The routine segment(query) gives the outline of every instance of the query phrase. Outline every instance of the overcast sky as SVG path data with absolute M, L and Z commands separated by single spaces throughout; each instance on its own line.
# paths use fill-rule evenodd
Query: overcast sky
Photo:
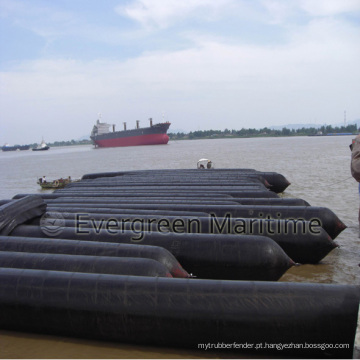
M 348 122 L 360 119 L 360 0 L 76 0 L 0 0 L 0 145 L 40 142 L 42 135 L 46 141 L 77 139 L 90 133 L 100 112 L 104 121 L 117 124 L 118 129 L 125 120 L 129 128 L 134 127 L 136 120 L 141 120 L 141 126 L 147 126 L 149 116 L 159 123 L 164 119 L 172 123 L 170 130 L 228 129 L 255 128 L 293 123 L 335 124 L 343 122 L 345 109 Z

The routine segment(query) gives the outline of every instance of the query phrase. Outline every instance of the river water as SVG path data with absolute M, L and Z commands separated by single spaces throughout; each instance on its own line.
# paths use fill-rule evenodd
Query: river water
M 0 199 L 9 199 L 19 193 L 41 193 L 36 180 L 44 175 L 49 179 L 63 177 L 80 178 L 83 174 L 96 172 L 150 169 L 167 169 L 196 168 L 196 161 L 201 158 L 211 159 L 216 168 L 251 168 L 262 171 L 274 171 L 282 174 L 292 183 L 282 196 L 304 199 L 314 206 L 322 206 L 330 208 L 348 227 L 335 241 L 341 246 L 334 250 L 319 264 L 293 267 L 279 281 L 345 284 L 360 284 L 360 244 L 358 218 L 359 202 L 358 183 L 351 177 L 350 168 L 351 153 L 349 147 L 353 136 L 328 136 L 326 137 L 297 137 L 197 140 L 170 141 L 168 145 L 119 148 L 95 149 L 91 146 L 79 146 L 52 148 L 44 152 L 21 151 L 15 152 L 0 152 Z M 211 354 L 203 352 L 177 349 L 145 347 L 32 334 L 0 331 L 0 358 L 7 358 L 188 358 L 221 357 L 221 354 Z M 359 323 L 355 346 L 360 347 L 360 331 Z

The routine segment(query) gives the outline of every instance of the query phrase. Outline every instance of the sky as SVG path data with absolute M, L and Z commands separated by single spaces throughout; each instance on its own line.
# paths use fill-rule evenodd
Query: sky
M 121 130 L 124 120 L 129 128 L 135 127 L 136 120 L 140 120 L 140 126 L 148 126 L 150 116 L 154 122 L 171 121 L 170 132 L 214 129 L 258 128 L 296 123 L 307 124 L 340 124 L 344 122 L 344 110 L 348 122 L 360 119 L 360 0 L 75 0 L 0 0 L 0 145 L 7 143 L 11 145 L 40 142 L 42 137 L 48 142 L 76 139 L 89 135 L 100 113 L 102 121 L 116 125 Z

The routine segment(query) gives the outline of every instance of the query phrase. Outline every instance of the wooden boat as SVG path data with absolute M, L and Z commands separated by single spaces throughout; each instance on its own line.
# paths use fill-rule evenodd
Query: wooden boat
M 43 189 L 54 189 L 63 188 L 67 185 L 73 182 L 78 181 L 76 180 L 72 180 L 71 177 L 65 178 L 56 179 L 56 180 L 47 181 L 45 177 L 41 178 L 39 178 L 37 182 L 41 187 Z

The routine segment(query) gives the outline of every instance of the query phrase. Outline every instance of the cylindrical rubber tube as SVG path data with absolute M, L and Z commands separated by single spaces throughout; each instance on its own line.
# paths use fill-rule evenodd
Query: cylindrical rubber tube
M 0 269 L 0 328 L 24 332 L 34 332 L 149 345 L 185 347 L 193 349 L 205 348 L 206 344 L 231 346 L 231 350 L 243 355 L 243 348 L 227 344 L 250 344 L 248 350 L 256 357 L 264 350 L 264 355 L 279 356 L 278 346 L 270 348 L 269 344 L 282 344 L 281 356 L 301 358 L 329 357 L 338 358 L 352 358 L 359 305 L 359 289 L 354 286 L 322 284 L 247 282 L 160 278 L 75 273 L 35 270 Z M 303 344 L 296 347 L 290 344 Z
M 278 219 L 240 219 L 208 217 L 176 216 L 134 215 L 117 216 L 112 214 L 65 213 L 48 212 L 44 218 L 32 220 L 31 225 L 41 225 L 36 233 L 34 228 L 26 230 L 26 226 L 16 228 L 11 234 L 17 236 L 35 236 L 28 233 L 34 233 L 44 237 L 44 231 L 50 235 L 55 234 L 65 237 L 63 228 L 74 228 L 65 236 L 78 236 L 86 240 L 87 234 L 94 236 L 103 230 L 102 236 L 109 237 L 108 241 L 112 242 L 114 237 L 116 242 L 120 235 L 125 242 L 124 237 L 130 236 L 127 241 L 131 242 L 131 239 L 137 239 L 140 244 L 146 233 L 159 234 L 163 239 L 167 232 L 178 234 L 219 234 L 223 235 L 234 234 L 238 236 L 259 235 L 268 237 L 275 241 L 288 254 L 290 258 L 299 263 L 318 263 L 331 251 L 338 246 L 322 227 L 307 221 L 291 221 Z
M 289 206 L 247 205 L 233 205 L 181 204 L 107 204 L 106 208 L 98 207 L 91 207 L 84 204 L 70 204 L 68 207 L 66 204 L 54 203 L 47 206 L 48 211 L 67 212 L 108 213 L 117 214 L 122 214 L 131 213 L 131 209 L 136 209 L 141 214 L 145 214 L 147 210 L 151 212 L 166 213 L 171 211 L 175 215 L 189 215 L 197 213 L 210 214 L 214 214 L 218 217 L 223 217 L 230 214 L 232 218 L 290 219 L 310 221 L 315 221 L 326 230 L 329 235 L 334 239 L 346 228 L 345 224 L 329 209 L 324 207 L 302 206 Z
M 232 176 L 244 177 L 245 176 L 256 176 L 263 177 L 271 186 L 272 191 L 279 193 L 283 192 L 291 183 L 281 174 L 274 172 L 261 172 L 254 169 L 213 169 L 209 175 L 207 172 L 199 172 L 198 170 L 180 169 L 172 170 L 153 170 L 137 171 L 105 173 L 86 174 L 81 178 L 84 180 L 106 178 L 112 178 L 117 176 L 121 176 L 125 178 L 128 176 L 142 176 L 147 175 L 160 176 L 158 177 L 173 175 L 182 176 L 186 175 L 200 177 L 198 176 L 209 177 L 214 175 L 222 175 L 226 174 Z
M 146 188 L 150 186 L 153 187 L 155 186 L 160 188 L 172 186 L 202 187 L 200 188 L 211 186 L 235 186 L 244 187 L 267 188 L 261 181 L 252 179 L 236 180 L 213 179 L 209 180 L 202 179 L 196 180 L 190 180 L 182 178 L 177 178 L 175 179 L 142 179 L 142 181 L 135 181 L 130 179 L 126 181 L 124 180 L 121 181 L 83 182 L 74 183 L 67 186 L 66 190 L 70 189 L 79 190 L 89 188 L 126 188 L 135 186 L 137 187 Z
M 105 200 L 102 198 L 87 198 L 65 197 L 67 198 L 50 199 L 44 201 L 49 205 L 56 206 L 56 204 L 66 204 L 70 207 L 74 203 L 76 207 L 83 203 L 85 206 L 92 207 L 87 204 L 91 204 L 98 207 L 106 207 L 107 205 L 114 204 L 124 205 L 129 204 L 193 204 L 195 205 L 200 204 L 205 204 L 209 205 L 213 204 L 220 205 L 237 205 L 239 202 L 228 200 L 207 200 L 203 199 L 183 198 L 175 198 L 171 199 L 161 198 L 134 198 L 134 197 Z
M 167 268 L 162 264 L 152 259 L 146 258 L 115 257 L 101 256 L 76 255 L 60 254 L 33 253 L 23 252 L 4 252 L 0 251 L 0 267 L 5 268 L 33 269 L 75 272 L 104 274 L 125 275 L 161 277 L 172 277 Z
M 290 198 L 243 198 L 221 199 L 214 198 L 212 199 L 207 198 L 195 199 L 191 197 L 166 198 L 156 197 L 123 197 L 118 199 L 110 198 L 99 198 L 89 197 L 85 198 L 77 197 L 60 197 L 56 199 L 47 199 L 44 201 L 48 204 L 69 203 L 67 204 L 76 203 L 82 203 L 86 204 L 93 203 L 100 207 L 107 207 L 98 205 L 107 204 L 137 203 L 168 204 L 203 204 L 226 205 L 252 205 L 283 206 L 309 206 L 309 203 L 302 199 Z
M 279 196 L 274 192 L 267 190 L 254 190 L 224 191 L 220 189 L 217 191 L 206 192 L 196 191 L 188 191 L 182 192 L 178 191 L 146 190 L 141 191 L 132 189 L 125 190 L 123 189 L 113 192 L 111 188 L 106 191 L 99 191 L 95 192 L 92 190 L 82 192 L 69 189 L 67 192 L 61 192 L 55 191 L 50 195 L 56 197 L 64 196 L 87 197 L 91 196 L 96 197 L 118 197 L 131 196 L 138 197 L 139 195 L 146 196 L 184 196 L 184 194 L 188 197 L 204 198 L 217 196 L 221 197 L 225 196 L 247 198 L 278 198 Z M 13 196 L 16 198 L 21 194 Z
M 173 255 L 167 250 L 162 247 L 145 245 L 98 242 L 68 240 L 49 238 L 32 238 L 8 236 L 0 236 L 0 251 L 39 253 L 78 255 L 90 255 L 95 256 L 118 257 L 147 258 L 155 260 L 165 266 L 169 271 L 173 277 L 179 277 L 186 278 L 190 276 L 182 267 Z
M 111 208 L 111 205 L 105 208 L 100 208 L 96 207 L 92 208 L 67 206 L 50 206 L 50 204 L 47 208 L 49 212 L 68 213 L 75 213 L 73 214 L 82 213 L 102 213 L 118 215 L 149 215 L 151 214 L 159 216 L 175 216 L 179 215 L 179 211 L 170 210 L 164 209 L 163 210 L 145 209 L 144 210 L 130 207 L 128 209 L 124 207 L 120 209 L 115 208 Z M 207 216 L 208 214 L 203 212 L 190 211 L 186 212 L 186 216 L 192 216 L 196 217 L 201 216 Z
M 279 246 L 271 239 L 261 236 L 247 236 L 200 234 L 180 234 L 170 233 L 166 234 L 125 231 L 120 231 L 113 235 L 108 230 L 92 229 L 83 228 L 78 230 L 74 228 L 65 227 L 59 232 L 52 235 L 45 231 L 40 226 L 22 225 L 13 231 L 12 236 L 44 238 L 48 237 L 53 238 L 134 244 L 160 246 L 170 251 L 188 272 L 200 278 L 239 280 L 278 280 L 294 263 Z
M 120 192 L 120 196 L 119 194 L 109 197 L 110 199 L 117 198 L 121 198 L 125 197 L 132 198 L 144 197 L 167 198 L 182 198 L 185 196 L 186 198 L 207 199 L 227 199 L 231 200 L 233 196 L 221 193 L 211 193 L 211 195 L 197 192 L 184 194 L 180 193 L 170 193 L 158 192 L 146 193 L 132 192 L 124 193 Z M 76 192 L 72 194 L 64 194 L 57 192 L 51 193 L 42 193 L 38 195 L 44 199 L 52 199 L 73 197 L 76 198 L 94 198 L 101 197 L 106 199 L 106 196 L 95 196 L 98 194 L 92 194 L 88 195 Z M 13 197 L 13 199 L 19 199 L 29 195 L 30 194 L 18 194 Z M 276 194 L 266 191 L 266 193 L 270 193 L 274 198 L 279 198 Z
M 155 184 L 150 186 L 139 186 L 135 185 L 121 186 L 104 186 L 96 187 L 89 184 L 88 186 L 76 187 L 72 187 L 56 190 L 56 192 L 66 193 L 67 192 L 77 192 L 95 191 L 94 189 L 99 192 L 106 191 L 111 191 L 113 192 L 130 190 L 131 191 L 140 191 L 144 192 L 161 191 L 180 192 L 193 191 L 202 192 L 206 193 L 207 191 L 212 192 L 212 191 L 216 192 L 220 191 L 226 193 L 235 192 L 254 191 L 268 191 L 265 186 L 261 184 L 244 186 L 238 185 L 224 185 L 220 186 L 216 185 L 205 185 L 201 187 L 192 185 L 189 186 L 175 185 L 168 184 L 167 186 L 162 186 L 160 187 Z

